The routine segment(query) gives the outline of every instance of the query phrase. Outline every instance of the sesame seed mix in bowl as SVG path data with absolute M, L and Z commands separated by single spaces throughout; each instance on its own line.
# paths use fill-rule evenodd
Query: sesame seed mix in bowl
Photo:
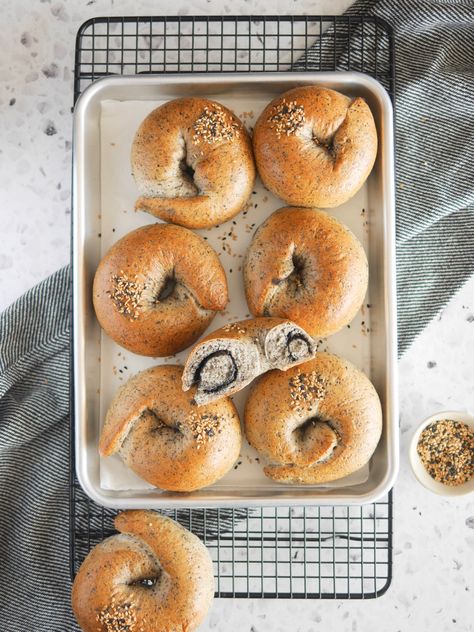
M 417 447 L 417 451 L 423 465 L 430 476 L 435 480 L 443 484 L 454 487 L 463 484 L 474 477 L 474 434 L 466 424 L 452 420 L 447 419 L 432 423 L 424 429 L 420 436 Z

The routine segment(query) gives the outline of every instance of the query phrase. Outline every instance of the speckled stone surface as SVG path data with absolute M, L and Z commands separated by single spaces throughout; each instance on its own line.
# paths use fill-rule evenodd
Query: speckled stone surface
M 417 483 L 410 471 L 407 455 L 408 442 L 418 421 L 441 409 L 474 408 L 474 280 L 470 281 L 423 333 L 400 362 L 401 447 L 401 470 L 395 493 L 394 546 L 394 580 L 385 596 L 372 602 L 316 601 L 218 600 L 202 630 L 261 632 L 307 632 L 325 629 L 352 632 L 374 630 L 392 632 L 412 630 L 461 631 L 473 630 L 474 501 L 471 497 L 449 500 L 432 495 Z M 95 15 L 147 14 L 160 12 L 164 14 L 338 13 L 350 4 L 350 0 L 215 1 L 211 0 L 142 0 L 139 5 L 131 0 L 100 0 L 62 1 L 0 0 L 0 11 L 3 27 L 0 34 L 0 195 L 2 228 L 0 243 L 0 310 L 24 291 L 68 261 L 70 230 L 71 131 L 72 79 L 74 37 L 80 23 Z

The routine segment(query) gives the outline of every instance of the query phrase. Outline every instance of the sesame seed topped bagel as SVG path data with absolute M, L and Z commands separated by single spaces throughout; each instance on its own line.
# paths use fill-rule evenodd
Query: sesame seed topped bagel
M 201 237 L 182 227 L 164 224 L 155 224 L 142 227 L 130 232 L 112 246 L 98 266 L 93 285 L 93 301 L 98 320 L 105 332 L 116 342 L 128 350 L 141 355 L 162 357 L 176 353 L 187 347 L 203 333 L 218 311 L 223 310 L 228 300 L 226 275 L 216 253 Z
M 250 444 L 268 459 L 269 464 L 263 469 L 267 476 L 277 481 L 289 483 L 318 484 L 338 479 L 353 473 L 368 462 L 379 441 L 382 428 L 382 412 L 379 398 L 371 382 L 362 372 L 349 362 L 332 354 L 319 352 L 314 359 L 284 372 L 271 371 L 261 376 L 252 389 L 245 407 L 245 433 Z
M 253 145 L 258 171 L 265 185 L 274 193 L 289 204 L 297 206 L 330 208 L 341 205 L 353 196 L 364 183 L 371 171 L 377 154 L 377 133 L 373 116 L 367 103 L 361 97 L 351 98 L 336 91 L 318 86 L 306 86 L 292 89 L 275 99 L 266 107 L 258 119 L 253 132 Z
M 214 226 L 232 218 L 243 209 L 251 193 L 255 178 L 255 168 L 250 138 L 241 120 L 221 104 L 204 98 L 190 97 L 171 100 L 151 112 L 140 125 L 133 142 L 131 155 L 132 171 L 137 186 L 141 195 L 136 202 L 135 208 L 149 213 L 164 220 L 190 228 L 202 228 Z
M 368 265 L 365 253 L 361 244 L 348 228 L 325 212 L 312 209 L 286 207 L 276 211 L 257 229 L 246 255 L 244 267 L 244 279 L 247 302 L 253 316 L 270 316 L 290 319 L 314 337 L 325 337 L 335 333 L 351 321 L 361 306 L 367 289 L 368 279 Z
M 72 589 L 72 607 L 76 618 L 83 632 L 191 632 L 197 629 L 207 615 L 214 599 L 214 581 L 212 560 L 208 551 L 199 538 L 173 520 L 154 511 L 134 510 L 120 513 L 115 519 L 115 528 L 120 532 L 103 540 L 91 550 L 78 571 Z
M 186 394 L 182 389 L 182 367 L 175 365 L 159 365 L 141 372 L 129 379 L 117 392 L 108 410 L 99 443 L 99 452 L 103 457 L 118 453 L 130 469 L 143 479 L 160 489 L 188 492 L 210 485 L 222 477 L 231 469 L 238 457 L 241 446 L 241 432 L 239 416 L 233 402 L 227 397 L 198 408 L 193 401 L 194 389 Z

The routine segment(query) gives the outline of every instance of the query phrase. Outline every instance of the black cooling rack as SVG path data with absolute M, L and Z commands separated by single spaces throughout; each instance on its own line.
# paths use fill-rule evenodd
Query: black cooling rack
M 350 70 L 364 72 L 378 79 L 393 98 L 394 83 L 393 38 L 391 28 L 379 18 L 351 16 L 324 17 L 314 16 L 273 17 L 267 16 L 219 17 L 149 17 L 93 18 L 80 27 L 76 41 L 74 98 L 95 79 L 113 74 L 217 72 L 252 72 L 302 70 L 321 71 Z M 237 509 L 191 509 L 165 512 L 195 533 L 205 542 L 213 557 L 217 597 L 316 598 L 373 598 L 382 595 L 390 585 L 392 566 L 392 493 L 382 501 L 364 506 Z M 71 415 L 70 555 L 72 577 L 92 546 L 113 533 L 113 518 L 116 512 L 99 507 L 85 495 L 75 478 L 73 424 Z

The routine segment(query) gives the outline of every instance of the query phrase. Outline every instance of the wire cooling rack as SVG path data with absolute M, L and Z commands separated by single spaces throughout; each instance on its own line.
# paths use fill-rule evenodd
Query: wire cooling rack
M 222 71 L 248 72 L 306 70 L 316 71 L 353 70 L 367 73 L 378 79 L 393 98 L 394 81 L 393 36 L 390 27 L 378 18 L 353 16 L 321 17 L 317 16 L 277 17 L 262 16 L 187 17 L 150 17 L 94 18 L 80 28 L 76 41 L 74 99 L 95 79 L 113 74 L 217 72 Z M 390 585 L 392 566 L 392 493 L 382 501 L 364 506 L 239 509 L 191 509 L 164 512 L 198 535 L 206 544 L 214 559 L 217 597 L 314 598 L 373 598 L 382 595 Z M 72 577 L 90 549 L 104 538 L 114 533 L 113 518 L 117 512 L 99 507 L 85 495 L 75 478 L 73 420 L 71 415 L 70 552 Z

